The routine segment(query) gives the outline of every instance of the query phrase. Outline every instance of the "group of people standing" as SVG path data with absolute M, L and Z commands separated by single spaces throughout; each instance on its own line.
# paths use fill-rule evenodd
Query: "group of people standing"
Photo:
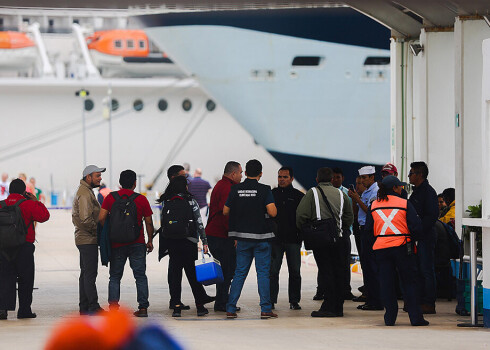
M 203 205 L 189 192 L 189 177 L 183 165 L 172 165 L 167 172 L 169 183 L 157 202 L 161 204 L 161 229 L 155 232 L 152 219 L 152 209 L 146 197 L 135 192 L 137 174 L 131 170 L 122 171 L 118 180 L 122 189 L 108 193 L 100 206 L 92 189 L 100 186 L 104 169 L 91 164 L 85 168 L 73 203 L 72 220 L 75 227 L 75 242 L 80 254 L 79 313 L 91 315 L 105 312 L 99 304 L 96 283 L 100 248 L 101 261 L 109 267 L 109 308 L 119 308 L 120 284 L 127 259 L 136 282 L 138 308 L 133 315 L 147 318 L 149 305 L 148 280 L 146 276 L 146 255 L 152 251 L 154 236 L 159 233 L 159 259 L 169 255 L 168 279 L 172 317 L 180 317 L 183 310 L 191 309 L 181 301 L 182 269 L 186 274 L 193 294 L 198 316 L 207 315 L 206 304 L 214 301 L 214 312 L 225 312 L 227 318 L 236 318 L 240 309 L 237 304 L 251 264 L 255 260 L 262 319 L 279 317 L 273 311 L 278 301 L 280 271 L 285 253 L 289 272 L 288 293 L 290 310 L 301 310 L 301 249 L 303 241 L 309 245 L 303 234 L 305 225 L 320 220 L 332 220 L 339 237 L 328 243 L 311 246 L 318 268 L 318 289 L 315 299 L 324 299 L 320 309 L 311 313 L 311 317 L 342 317 L 344 300 L 364 301 L 359 310 L 385 310 L 385 325 L 394 325 L 398 313 L 397 288 L 399 282 L 412 326 L 428 325 L 422 313 L 435 313 L 435 290 L 434 253 L 436 237 L 434 225 L 439 215 L 437 194 L 428 182 L 428 168 L 424 162 L 412 162 L 408 178 L 415 189 L 407 200 L 406 184 L 399 181 L 396 166 L 388 163 L 382 169 L 380 183 L 375 180 L 375 166 L 365 166 L 360 169 L 355 188 L 344 188 L 342 169 L 319 168 L 316 175 L 317 185 L 304 193 L 293 187 L 294 171 L 290 166 L 278 169 L 278 186 L 274 189 L 260 182 L 263 165 L 256 159 L 246 162 L 245 179 L 242 183 L 243 169 L 238 162 L 231 161 L 226 164 L 223 176 L 211 192 L 207 225 L 202 218 Z M 49 218 L 49 212 L 34 196 L 26 194 L 32 201 L 22 201 L 20 208 L 26 214 L 25 223 L 28 228 L 27 242 L 18 255 L 32 255 L 32 265 L 24 266 L 26 277 L 19 278 L 20 318 L 36 316 L 29 308 L 32 301 L 33 261 L 34 221 L 44 222 Z M 194 263 L 198 258 L 199 240 L 204 254 L 211 252 L 221 263 L 224 281 L 216 285 L 216 297 L 209 296 L 197 280 Z M 353 232 L 360 257 L 364 280 L 363 295 L 354 298 L 350 286 L 350 236 Z M 1 261 L 0 318 L 6 319 L 6 311 L 15 308 L 15 290 L 12 307 L 12 288 L 3 283 L 8 272 L 4 266 L 16 267 Z M 7 205 L 12 205 L 26 195 L 25 183 L 18 179 L 11 182 Z M 199 184 L 205 192 L 209 189 L 203 182 Z

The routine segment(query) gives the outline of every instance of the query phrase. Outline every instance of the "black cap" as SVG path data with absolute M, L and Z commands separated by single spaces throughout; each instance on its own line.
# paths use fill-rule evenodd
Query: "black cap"
M 396 186 L 404 186 L 408 185 L 404 182 L 401 182 L 398 178 L 392 175 L 388 175 L 382 179 L 382 183 L 386 188 L 391 189 Z

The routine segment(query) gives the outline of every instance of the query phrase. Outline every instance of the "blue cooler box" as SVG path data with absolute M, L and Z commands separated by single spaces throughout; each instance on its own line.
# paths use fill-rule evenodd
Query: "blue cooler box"
M 219 261 L 215 259 L 211 256 L 204 256 L 204 254 L 202 258 L 195 261 L 195 265 L 197 281 L 205 285 L 211 285 L 223 282 L 224 279 L 222 269 Z

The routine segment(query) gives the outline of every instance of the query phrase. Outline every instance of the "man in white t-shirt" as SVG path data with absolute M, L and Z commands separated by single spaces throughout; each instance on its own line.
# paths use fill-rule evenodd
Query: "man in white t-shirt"
M 8 175 L 7 173 L 3 173 L 1 177 L 0 188 L 0 201 L 3 200 L 4 200 L 8 197 L 9 193 L 9 187 L 10 183 L 8 180 Z

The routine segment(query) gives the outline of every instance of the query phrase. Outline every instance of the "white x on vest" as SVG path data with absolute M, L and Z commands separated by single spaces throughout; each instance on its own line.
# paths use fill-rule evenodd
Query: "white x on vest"
M 394 233 L 395 234 L 400 235 L 402 234 L 395 226 L 392 222 L 393 219 L 397 213 L 398 213 L 399 209 L 393 209 L 389 216 L 387 218 L 386 216 L 381 210 L 377 210 L 377 212 L 380 217 L 384 222 L 383 226 L 381 230 L 380 235 L 386 235 L 386 231 L 389 227 Z

